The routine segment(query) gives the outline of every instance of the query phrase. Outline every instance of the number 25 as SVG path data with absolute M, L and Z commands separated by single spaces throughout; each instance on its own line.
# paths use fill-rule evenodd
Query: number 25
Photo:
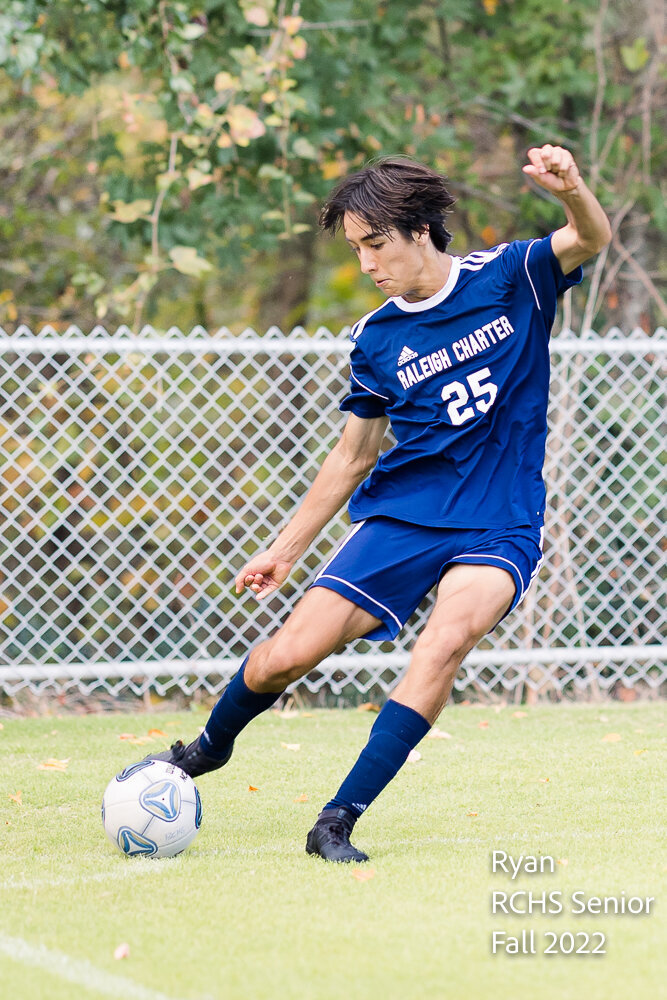
M 497 397 L 497 385 L 490 381 L 483 381 L 490 378 L 490 369 L 486 367 L 467 376 L 466 380 L 474 398 L 474 405 L 467 405 L 470 399 L 470 395 L 467 388 L 462 382 L 456 381 L 450 383 L 443 387 L 441 394 L 443 402 L 451 401 L 447 407 L 447 414 L 453 425 L 461 425 L 475 416 L 475 407 L 483 413 L 488 412 Z

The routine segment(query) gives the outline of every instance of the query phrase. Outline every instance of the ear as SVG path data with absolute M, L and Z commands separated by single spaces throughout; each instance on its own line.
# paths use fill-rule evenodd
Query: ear
M 430 238 L 430 233 L 429 226 L 426 224 L 422 230 L 416 230 L 412 232 L 413 239 L 417 244 L 422 246 L 427 244 Z

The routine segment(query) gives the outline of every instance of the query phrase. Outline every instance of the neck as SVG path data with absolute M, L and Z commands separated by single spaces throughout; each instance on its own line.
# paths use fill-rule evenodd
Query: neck
M 434 250 L 432 255 L 428 256 L 414 286 L 402 296 L 407 302 L 416 302 L 425 300 L 438 292 L 445 284 L 450 274 L 452 263 L 452 258 L 449 254 Z

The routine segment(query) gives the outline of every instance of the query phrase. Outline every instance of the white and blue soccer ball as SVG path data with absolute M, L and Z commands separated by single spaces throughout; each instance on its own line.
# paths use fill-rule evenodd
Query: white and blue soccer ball
M 200 795 L 192 779 L 181 769 L 164 761 L 144 760 L 127 767 L 110 781 L 105 791 L 102 803 L 102 820 L 107 837 L 127 856 L 171 857 L 179 853 L 191 844 L 199 830 L 202 818 Z

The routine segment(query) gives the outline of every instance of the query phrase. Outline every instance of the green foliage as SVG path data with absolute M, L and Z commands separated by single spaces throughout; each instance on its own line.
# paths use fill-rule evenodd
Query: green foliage
M 12 250 L 13 266 L 31 273 L 37 250 L 26 236 L 29 221 L 47 231 L 55 208 L 49 191 L 33 197 L 28 169 L 14 170 L 11 146 L 37 151 L 32 173 L 43 178 L 56 165 L 61 185 L 88 172 L 98 204 L 73 204 L 63 228 L 93 230 L 82 263 L 75 265 L 66 253 L 33 283 L 26 274 L 0 303 L 0 318 L 9 319 L 42 296 L 53 306 L 48 316 L 66 321 L 69 304 L 82 322 L 88 308 L 111 321 L 126 318 L 135 325 L 159 316 L 162 295 L 186 296 L 191 309 L 202 308 L 202 289 L 217 276 L 290 243 L 314 225 L 314 206 L 324 198 L 333 181 L 379 153 L 409 152 L 447 172 L 460 196 L 457 250 L 550 230 L 562 222 L 561 207 L 530 188 L 519 171 L 527 146 L 549 141 L 569 145 L 612 216 L 619 215 L 619 240 L 641 213 L 653 212 L 640 245 L 650 251 L 666 222 L 656 165 L 663 139 L 655 113 L 665 86 L 659 72 L 659 41 L 650 34 L 650 20 L 640 31 L 629 0 L 611 10 L 593 0 L 482 0 L 382 3 L 373 0 L 312 0 L 304 10 L 283 0 L 112 0 L 12 0 L 0 16 L 0 83 L 9 98 L 0 120 L 4 142 L 0 171 L 10 179 L 13 204 L 31 206 L 5 222 L 3 237 Z M 81 119 L 77 142 L 54 140 L 45 158 L 39 146 L 38 128 L 61 128 L 71 114 Z M 180 273 L 171 250 L 188 246 L 205 265 Z M 35 115 L 31 139 L 14 128 L 18 120 Z M 617 279 L 611 260 L 605 293 Z M 655 270 L 653 258 L 639 262 L 645 270 Z

